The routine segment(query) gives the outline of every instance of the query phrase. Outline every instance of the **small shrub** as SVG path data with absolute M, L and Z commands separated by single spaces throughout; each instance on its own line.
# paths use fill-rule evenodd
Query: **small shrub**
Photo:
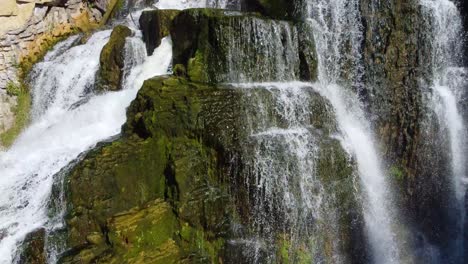
M 11 81 L 7 83 L 6 90 L 8 95 L 13 96 L 18 96 L 20 94 L 21 90 L 21 89 L 20 85 L 17 84 L 12 81 Z

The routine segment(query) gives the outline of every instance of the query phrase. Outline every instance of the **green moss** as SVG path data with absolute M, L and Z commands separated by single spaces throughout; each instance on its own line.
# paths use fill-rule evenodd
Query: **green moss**
M 139 258 L 142 252 L 152 254 L 152 251 L 160 249 L 166 243 L 173 239 L 175 232 L 178 228 L 178 221 L 172 210 L 172 206 L 160 199 L 157 199 L 147 205 L 142 209 L 138 207 L 126 212 L 118 214 L 111 219 L 109 223 L 109 241 L 113 244 L 114 250 L 123 255 L 123 258 L 129 260 Z M 171 253 L 178 255 L 178 252 Z
M 279 249 L 278 256 L 280 261 L 279 262 L 284 264 L 288 264 L 291 263 L 290 256 L 289 252 L 292 246 L 290 240 L 285 236 L 281 236 L 278 242 L 278 251 Z
M 21 89 L 20 85 L 17 84 L 11 81 L 7 83 L 6 88 L 7 94 L 11 96 L 17 96 L 21 93 Z
M 209 79 L 206 73 L 206 64 L 205 59 L 202 52 L 198 49 L 194 57 L 189 59 L 187 67 L 188 76 L 192 81 L 199 82 L 208 82 Z
M 184 77 L 188 74 L 187 73 L 184 65 L 180 64 L 176 64 L 178 65 L 175 65 L 173 71 L 175 76 Z
M 202 229 L 191 226 L 189 223 L 183 223 L 180 234 L 182 242 L 184 253 L 192 262 L 199 263 L 218 263 L 222 251 L 225 245 L 225 239 L 221 238 L 213 239 L 209 238 L 212 236 Z
M 309 247 L 304 244 L 294 245 L 288 235 L 283 234 L 278 237 L 277 246 L 278 250 L 277 255 L 278 260 L 277 263 L 287 264 L 291 263 L 304 264 L 313 263 L 312 253 L 311 255 L 310 249 L 315 247 Z
M 403 181 L 404 179 L 404 174 L 403 170 L 400 166 L 394 165 L 390 167 L 390 173 L 392 177 L 398 181 Z

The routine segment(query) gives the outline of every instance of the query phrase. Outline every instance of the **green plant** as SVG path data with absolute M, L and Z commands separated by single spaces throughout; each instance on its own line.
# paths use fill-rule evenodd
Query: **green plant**
M 21 90 L 21 86 L 12 81 L 9 81 L 6 86 L 6 90 L 8 95 L 13 96 L 18 96 L 20 94 Z

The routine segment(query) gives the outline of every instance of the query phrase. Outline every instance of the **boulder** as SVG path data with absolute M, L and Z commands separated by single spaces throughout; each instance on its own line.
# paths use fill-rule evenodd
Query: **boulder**
M 275 94 L 267 89 L 253 87 L 247 91 L 230 86 L 206 84 L 187 80 L 182 74 L 176 77 L 156 77 L 146 81 L 127 111 L 127 120 L 122 129 L 122 136 L 113 142 L 103 144 L 86 155 L 70 172 L 67 179 L 67 189 L 68 213 L 66 217 L 69 250 L 60 263 L 154 263 L 183 262 L 236 263 L 246 260 L 246 256 L 233 254 L 244 250 L 243 245 L 228 243 L 232 239 L 256 234 L 249 234 L 255 202 L 249 200 L 252 186 L 248 186 L 249 179 L 257 177 L 248 168 L 247 163 L 251 158 L 248 145 L 250 136 L 244 116 L 252 110 L 252 97 L 264 98 L 265 107 L 274 108 Z M 309 89 L 312 131 L 320 140 L 317 171 L 328 193 L 326 200 L 330 207 L 332 223 L 310 221 L 311 225 L 324 227 L 311 232 L 317 244 L 309 245 L 307 241 L 300 241 L 288 255 L 291 260 L 321 257 L 332 260 L 333 252 L 328 245 L 339 238 L 340 249 L 351 258 L 364 259 L 361 243 L 352 243 L 362 239 L 360 215 L 354 191 L 354 170 L 353 163 L 338 141 L 330 136 L 337 131 L 330 105 L 318 94 Z M 288 244 L 286 234 L 276 234 L 282 238 L 273 247 Z M 232 233 L 233 227 L 242 230 L 245 234 Z M 319 232 L 336 228 L 340 233 Z M 280 125 L 282 116 L 272 116 Z M 312 247 L 321 249 L 315 253 L 307 251 Z
M 109 41 L 103 48 L 100 55 L 100 66 L 97 77 L 96 86 L 96 90 L 100 92 L 107 91 L 116 91 L 121 89 L 121 84 L 123 76 L 123 70 L 125 63 L 125 46 L 126 38 L 132 34 L 131 30 L 127 26 L 117 25 L 112 32 Z

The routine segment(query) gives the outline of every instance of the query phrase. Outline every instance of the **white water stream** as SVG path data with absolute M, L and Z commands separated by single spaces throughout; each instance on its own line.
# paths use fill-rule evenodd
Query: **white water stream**
M 318 57 L 318 81 L 314 86 L 319 93 L 330 101 L 334 108 L 338 124 L 343 137 L 342 145 L 356 158 L 361 185 L 364 193 L 363 202 L 363 211 L 369 246 L 371 247 L 374 263 L 400 263 L 400 257 L 397 238 L 394 228 L 397 216 L 393 207 L 392 196 L 386 173 L 382 167 L 377 145 L 373 137 L 373 133 L 360 104 L 359 99 L 351 90 L 349 86 L 357 88 L 362 85 L 360 81 L 362 73 L 362 56 L 360 48 L 364 35 L 361 22 L 358 0 L 308 0 L 309 22 L 313 25 Z M 343 83 L 348 83 L 351 85 L 343 85 Z
M 455 3 L 449 0 L 420 0 L 421 4 L 428 20 L 431 24 L 431 32 L 426 32 L 431 37 L 432 59 L 431 63 L 432 77 L 432 100 L 431 105 L 433 110 L 438 116 L 439 123 L 444 137 L 448 138 L 450 154 L 452 184 L 457 204 L 457 220 L 455 244 L 455 248 L 452 254 L 462 263 L 464 259 L 464 239 L 466 215 L 465 203 L 466 187 L 468 183 L 468 177 L 466 169 L 467 133 L 462 114 L 460 108 L 468 81 L 466 68 L 462 68 L 463 44 L 463 28 L 461 15 Z

